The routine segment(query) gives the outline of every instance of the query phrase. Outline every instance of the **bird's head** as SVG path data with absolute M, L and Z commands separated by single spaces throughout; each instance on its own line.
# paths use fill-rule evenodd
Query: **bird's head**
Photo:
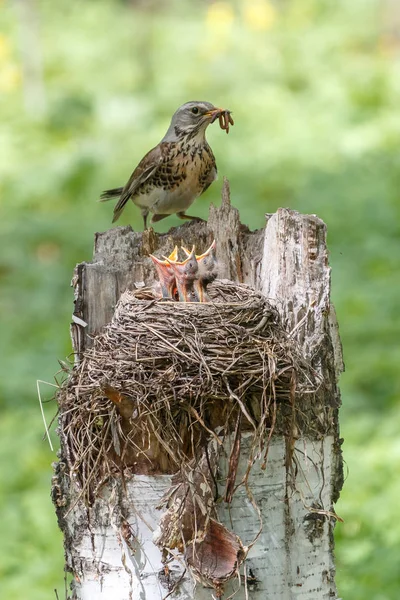
M 224 109 L 218 108 L 208 102 L 202 101 L 191 101 L 182 105 L 174 114 L 172 118 L 171 123 L 163 141 L 176 141 L 185 137 L 193 138 L 204 137 L 205 131 L 209 124 L 213 123 L 220 115 L 226 112 Z

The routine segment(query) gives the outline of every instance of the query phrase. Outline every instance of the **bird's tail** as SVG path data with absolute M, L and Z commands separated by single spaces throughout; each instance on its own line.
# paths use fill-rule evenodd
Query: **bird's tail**
M 100 197 L 100 202 L 104 202 L 121 196 L 123 190 L 122 186 L 118 188 L 110 189 L 103 192 Z

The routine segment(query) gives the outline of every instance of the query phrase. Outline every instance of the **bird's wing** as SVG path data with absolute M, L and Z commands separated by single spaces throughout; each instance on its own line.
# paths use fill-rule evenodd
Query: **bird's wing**
M 117 220 L 121 214 L 128 200 L 137 193 L 138 188 L 150 178 L 151 178 L 159 166 L 164 163 L 167 158 L 168 143 L 162 143 L 157 146 L 148 152 L 140 162 L 130 177 L 127 183 L 122 190 L 119 200 L 114 209 L 114 214 L 113 223 Z

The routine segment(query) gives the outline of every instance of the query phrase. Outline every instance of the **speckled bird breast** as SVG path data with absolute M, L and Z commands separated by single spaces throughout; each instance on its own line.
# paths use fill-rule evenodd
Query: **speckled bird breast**
M 140 187 L 135 198 L 135 204 L 144 207 L 157 214 L 170 214 L 186 210 L 198 196 L 202 194 L 217 177 L 217 170 L 214 156 L 210 147 L 207 142 L 201 145 L 187 142 L 182 143 L 171 143 L 163 162 L 157 169 L 151 178 Z

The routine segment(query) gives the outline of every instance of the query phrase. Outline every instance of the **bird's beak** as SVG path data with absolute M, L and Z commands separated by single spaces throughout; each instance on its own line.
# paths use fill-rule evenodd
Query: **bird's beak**
M 226 112 L 230 113 L 231 112 L 221 108 L 214 108 L 204 114 L 208 118 L 210 118 L 210 123 L 212 123 L 222 114 Z
M 216 241 L 214 240 L 211 245 L 203 254 L 195 256 L 198 261 L 203 259 L 209 256 L 210 255 L 214 255 L 216 248 Z
M 173 270 L 171 266 L 166 259 L 163 261 L 151 254 L 149 255 L 155 266 L 159 279 L 163 298 L 175 299 L 175 292 L 176 286 L 175 275 Z M 175 250 L 171 253 L 174 254 Z
M 175 262 L 177 261 L 178 257 L 178 249 L 177 244 L 174 248 L 174 249 L 168 257 L 168 260 Z
M 153 262 L 156 267 L 160 267 L 164 266 L 168 264 L 164 259 L 164 261 L 159 259 L 155 256 L 151 254 L 149 254 L 149 256 Z
M 195 255 L 197 260 L 201 259 L 200 260 L 214 253 L 216 249 L 216 241 L 214 240 L 209 248 L 204 253 L 200 255 Z M 189 257 L 191 253 L 186 247 L 182 246 L 181 247 L 181 248 L 187 257 Z
M 193 246 L 192 250 L 188 257 L 183 262 L 175 262 L 168 259 L 167 260 L 171 266 L 174 272 L 180 301 L 183 302 L 191 302 L 190 292 L 197 274 L 198 268 L 195 252 L 195 247 Z
M 189 257 L 191 253 L 191 251 L 189 251 L 186 247 L 182 246 L 181 247 L 181 248 L 186 256 L 187 257 Z

